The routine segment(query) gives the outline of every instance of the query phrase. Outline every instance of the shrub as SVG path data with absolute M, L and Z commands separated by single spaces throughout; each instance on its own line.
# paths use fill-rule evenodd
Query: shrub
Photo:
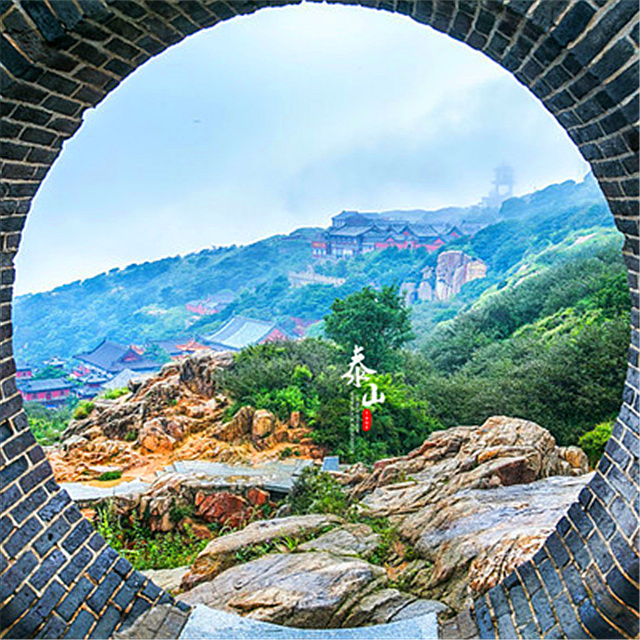
M 290 508 L 292 514 L 306 514 L 315 513 L 345 515 L 349 507 L 347 498 L 341 485 L 328 473 L 320 471 L 317 467 L 311 465 L 306 467 L 294 484 L 288 496 L 286 501 Z
M 602 456 L 607 442 L 612 434 L 613 426 L 613 421 L 599 423 L 599 424 L 579 438 L 579 446 L 584 450 L 588 457 L 591 468 L 595 467 Z
M 102 393 L 101 397 L 105 399 L 116 399 L 130 393 L 130 390 L 126 387 L 121 387 L 123 388 L 110 389 Z
M 171 569 L 190 564 L 198 553 L 206 546 L 209 540 L 196 538 L 187 526 L 184 532 L 152 533 L 148 527 L 144 519 L 134 514 L 129 522 L 123 523 L 122 518 L 116 513 L 114 503 L 110 501 L 97 507 L 94 526 L 112 548 L 117 551 L 137 569 L 142 571 L 150 569 Z
M 73 414 L 73 420 L 79 420 L 86 419 L 90 415 L 94 408 L 94 403 L 91 401 L 84 400 L 80 401 Z
M 30 428 L 37 442 L 44 446 L 52 445 L 59 441 L 68 424 L 70 417 L 70 411 L 68 407 L 63 407 L 56 409 L 48 409 L 36 403 L 27 402 L 24 406 L 28 419 Z

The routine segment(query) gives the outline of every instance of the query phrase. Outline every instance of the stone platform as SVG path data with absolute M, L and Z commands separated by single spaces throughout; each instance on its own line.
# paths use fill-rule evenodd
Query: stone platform
M 249 619 L 201 605 L 197 605 L 189 611 L 182 611 L 169 605 L 161 605 L 154 608 L 139 618 L 131 627 L 115 636 L 116 640 L 163 638 L 186 640 L 200 639 L 205 640 L 268 640 L 269 638 L 311 640 L 435 640 L 439 637 L 439 628 L 436 613 L 429 614 L 407 620 L 366 627 L 329 629 L 304 629 L 282 626 Z

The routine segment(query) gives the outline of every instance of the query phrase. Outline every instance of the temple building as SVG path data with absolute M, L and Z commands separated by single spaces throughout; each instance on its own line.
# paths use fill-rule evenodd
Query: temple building
M 74 357 L 82 363 L 85 370 L 95 373 L 106 374 L 111 377 L 126 369 L 142 373 L 155 371 L 159 369 L 162 364 L 152 359 L 148 358 L 132 347 L 127 347 L 105 340 L 90 352 L 78 354 Z
M 56 407 L 66 402 L 70 395 L 73 385 L 63 378 L 51 378 L 49 379 L 30 379 L 18 381 L 18 388 L 21 395 L 25 402 L 36 402 L 50 408 Z
M 313 257 L 318 259 L 349 257 L 394 247 L 403 250 L 421 248 L 425 248 L 430 252 L 436 251 L 442 246 L 463 235 L 456 226 L 416 223 L 382 218 L 379 214 L 344 211 L 332 219 L 332 226 L 314 239 L 311 243 Z
M 196 339 L 192 337 L 190 338 L 182 338 L 170 340 L 162 340 L 154 341 L 150 343 L 151 346 L 156 345 L 163 351 L 173 360 L 177 360 L 195 353 L 198 351 L 208 350 L 209 348 L 196 340 Z

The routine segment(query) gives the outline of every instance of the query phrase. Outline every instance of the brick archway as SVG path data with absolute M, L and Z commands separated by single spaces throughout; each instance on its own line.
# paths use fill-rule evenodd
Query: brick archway
M 31 201 L 64 143 L 80 127 L 84 110 L 94 106 L 138 66 L 188 35 L 228 19 L 266 7 L 296 4 L 296 0 L 145 0 L 0 0 L 2 182 L 0 190 L 0 491 L 0 617 L 3 637 L 107 637 L 155 604 L 173 600 L 121 559 L 88 524 L 65 492 L 58 487 L 42 451 L 31 434 L 15 384 L 11 337 L 11 307 L 14 258 Z M 636 0 L 346 0 L 342 2 L 405 14 L 481 51 L 515 75 L 557 119 L 591 165 L 626 241 L 623 249 L 633 304 L 628 373 L 619 418 L 595 476 L 531 562 L 523 565 L 456 619 L 448 631 L 461 637 L 635 637 L 638 631 L 638 446 L 640 381 L 638 179 L 638 5 Z

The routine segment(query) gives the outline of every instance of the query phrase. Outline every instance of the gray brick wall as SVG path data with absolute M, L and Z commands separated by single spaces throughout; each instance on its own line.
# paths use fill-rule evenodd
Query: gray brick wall
M 295 1 L 183 0 L 0 0 L 0 105 L 1 109 L 0 258 L 0 611 L 1 637 L 108 637 L 155 604 L 173 601 L 106 546 L 55 482 L 43 454 L 30 433 L 15 384 L 11 337 L 11 307 L 14 260 L 31 200 L 65 142 L 81 126 L 83 110 L 95 106 L 135 68 L 188 35 L 237 15 Z M 447 628 L 460 637 L 635 637 L 638 633 L 638 531 L 639 333 L 638 110 L 638 0 L 361 0 L 346 3 L 406 14 L 479 50 L 513 73 L 556 118 L 592 167 L 626 240 L 623 250 L 633 305 L 627 381 L 615 430 L 595 476 L 532 561 L 521 566 Z

